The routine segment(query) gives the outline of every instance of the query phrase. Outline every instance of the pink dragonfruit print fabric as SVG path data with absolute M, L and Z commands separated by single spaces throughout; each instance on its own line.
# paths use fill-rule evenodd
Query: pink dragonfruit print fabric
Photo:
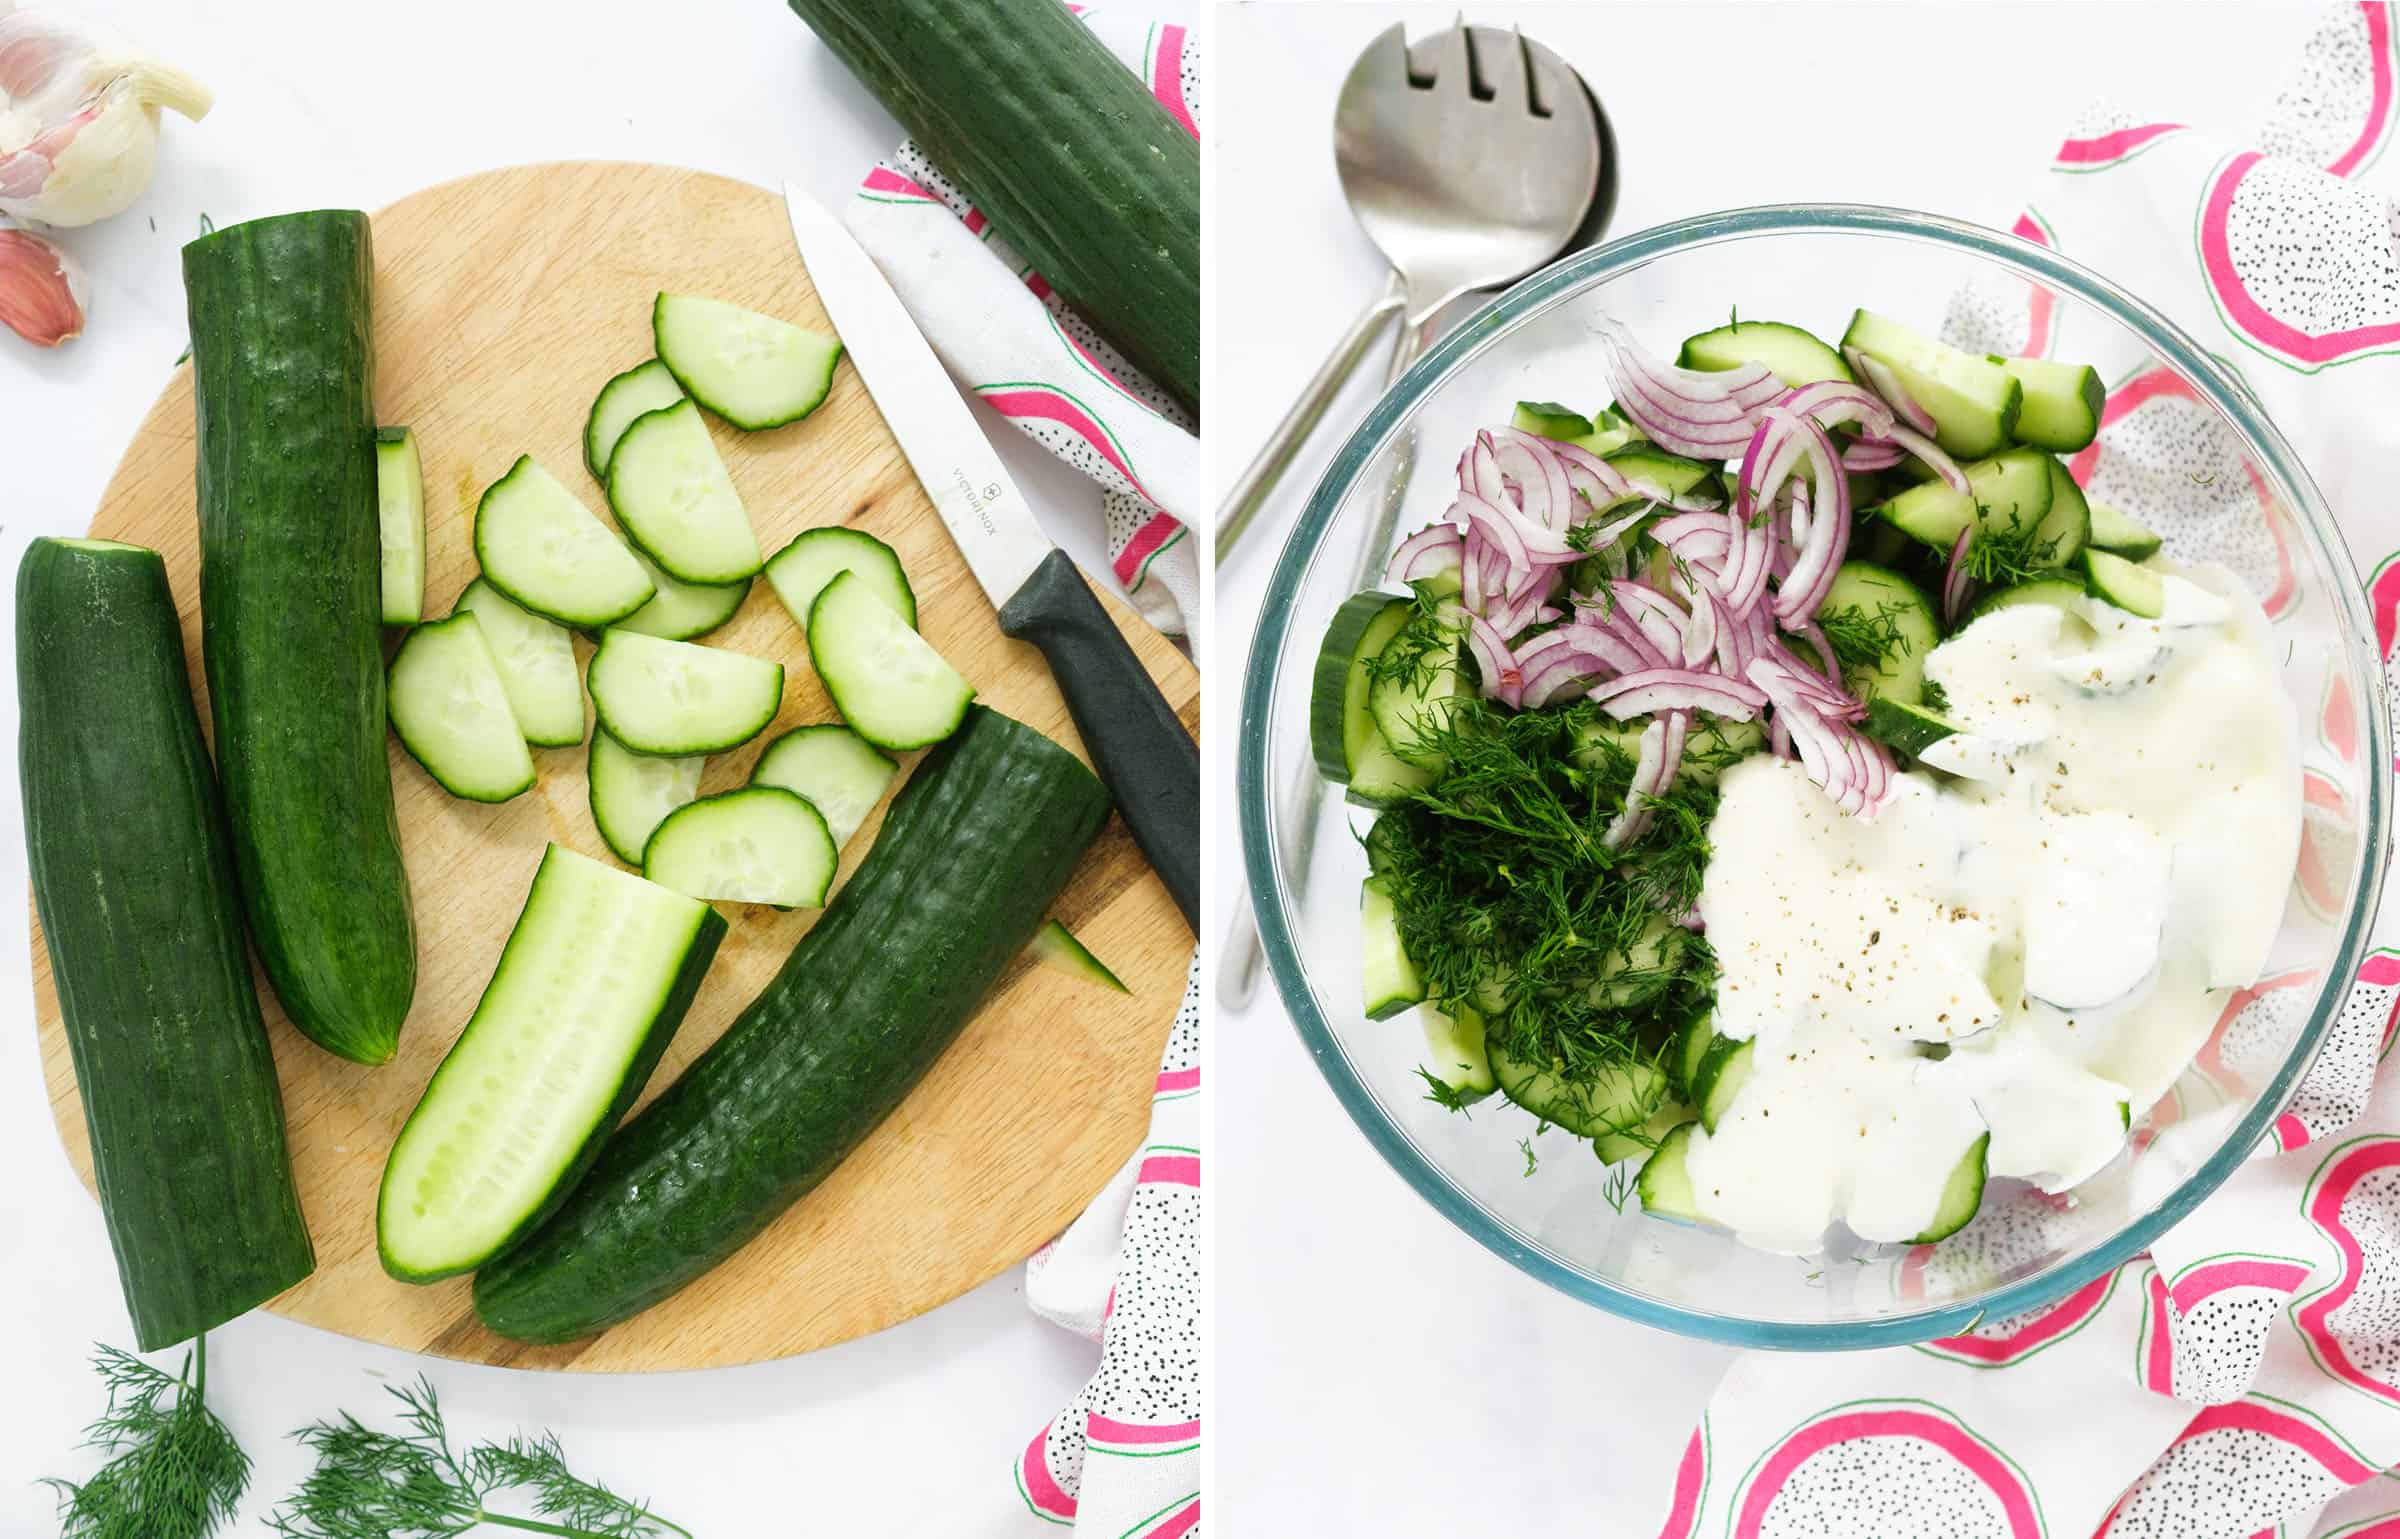
M 2317 1061 L 2251 1160 L 2143 1255 L 2042 1309 L 1919 1346 L 1820 1358 L 1748 1353 L 1726 1374 L 1668 1483 L 1662 1539 L 2400 1539 L 2400 1075 L 2379 1073 L 2400 1024 L 2400 917 L 2384 914 Z M 2339 518 L 2369 598 L 2388 668 L 2400 632 L 2400 151 L 2400 6 L 2384 0 L 2302 12 L 2314 29 L 2285 83 L 2246 125 L 2182 125 L 2099 107 L 2073 126 L 2012 233 L 2093 267 L 2161 309 L 2236 372 L 2294 444 Z M 1968 349 L 2091 361 L 2110 386 L 2100 439 L 2069 466 L 2093 497 L 2175 526 L 2205 547 L 2193 553 L 2241 571 L 2277 625 L 2306 627 L 2286 530 L 2261 481 L 2178 377 L 2108 353 L 2111 341 L 2047 293 L 2008 278 L 1956 294 L 1943 324 L 1947 339 Z M 2330 677 L 2301 734 L 2309 770 L 2295 903 L 2336 914 L 2356 820 L 2327 765 L 2361 766 L 2366 712 L 2390 709 Z M 2274 972 L 2234 998 L 2197 1068 L 2240 1075 L 2325 982 L 2313 971 Z M 1954 1263 L 1952 1241 L 1915 1261 L 1927 1269 Z
M 1139 613 L 1164 633 L 1183 636 L 1199 605 L 1199 556 L 1188 527 L 1198 514 L 1204 486 L 1194 422 L 1094 332 L 990 227 L 986 219 L 911 141 L 869 171 L 846 212 L 846 222 L 884 272 L 952 374 L 980 400 L 1101 487 L 1107 549 L 1115 577 Z M 1196 39 L 1189 28 L 1101 11 L 1082 12 L 1096 36 L 1144 80 L 1182 130 L 1199 137 L 1203 67 Z

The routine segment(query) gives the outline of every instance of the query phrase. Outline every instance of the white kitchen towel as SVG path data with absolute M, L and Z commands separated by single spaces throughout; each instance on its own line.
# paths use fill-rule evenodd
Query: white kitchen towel
M 877 262 L 953 375 L 984 402 L 1101 486 L 1111 567 L 1138 611 L 1164 633 L 1184 636 L 1199 607 L 1199 557 L 1188 527 L 1199 514 L 1204 487 L 1195 424 L 1057 297 L 1041 276 L 992 232 L 988 222 L 912 141 L 871 170 L 849 208 L 846 222 Z M 1083 18 L 1118 58 L 1140 75 L 1177 123 L 1197 138 L 1201 113 L 1201 68 L 1197 44 L 1187 27 L 1092 12 Z
M 1824 1359 L 1746 1354 L 1721 1382 L 1673 1480 L 1664 1539 L 1817 1535 L 1835 1539 L 2400 1539 L 2400 1327 L 2400 1083 L 2375 1079 L 2400 1015 L 2400 922 L 2386 914 L 2320 1059 L 2255 1159 L 2142 1257 L 2049 1307 L 1942 1342 Z M 2340 519 L 2370 596 L 2388 669 L 2400 607 L 2400 156 L 2385 153 L 2395 131 L 2400 15 L 2383 0 L 2293 14 L 2310 35 L 2297 68 L 2255 121 L 2220 134 L 2100 108 L 2075 126 L 2014 232 L 2094 268 L 2162 309 L 2240 374 L 2299 450 Z M 1960 295 L 1944 325 L 1950 340 L 1979 349 L 2090 360 L 2111 384 L 2101 440 L 2072 463 L 2095 497 L 2133 510 L 2172 502 L 2198 528 L 2212 506 L 2254 503 L 2264 492 L 2175 376 L 2131 368 L 2042 293 L 2013 280 Z M 2309 801 L 2301 860 L 2301 901 L 2338 903 L 2339 849 L 2354 825 L 2326 763 L 2358 764 L 2362 703 L 2336 684 L 2303 728 Z M 2215 553 L 2247 574 L 2278 623 L 2304 624 L 2275 510 L 2223 523 L 2273 534 Z M 2231 1061 L 2266 1016 L 2303 1007 L 2320 979 L 2284 972 L 2236 997 L 2211 1047 Z

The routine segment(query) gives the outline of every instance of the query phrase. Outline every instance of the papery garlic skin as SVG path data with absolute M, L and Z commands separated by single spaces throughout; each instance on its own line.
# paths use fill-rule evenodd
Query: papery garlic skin
M 161 105 L 197 121 L 214 100 L 200 81 L 130 52 L 98 42 L 63 19 L 26 12 L 0 16 L 0 212 L 28 221 L 71 228 L 121 213 L 146 188 L 155 169 Z
M 37 346 L 54 347 L 80 334 L 84 326 L 88 288 L 79 266 L 59 247 L 28 231 L 0 227 L 0 323 Z

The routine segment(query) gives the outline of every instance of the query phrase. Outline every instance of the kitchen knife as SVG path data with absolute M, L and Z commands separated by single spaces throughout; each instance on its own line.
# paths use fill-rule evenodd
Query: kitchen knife
M 996 607 L 1003 633 L 1037 646 L 1051 668 L 1086 747 L 1138 844 L 1188 921 L 1195 926 L 1199 884 L 1198 754 L 1182 723 L 1066 554 L 1048 540 L 945 369 L 874 262 L 831 214 L 788 182 L 784 190 L 793 234 L 809 276 L 855 368 L 973 574 Z

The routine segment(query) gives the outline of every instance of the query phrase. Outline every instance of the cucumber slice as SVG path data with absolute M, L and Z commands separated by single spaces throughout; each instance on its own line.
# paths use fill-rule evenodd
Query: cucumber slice
M 1605 457 L 1624 447 L 1644 441 L 1641 430 L 1612 408 L 1603 411 L 1592 419 L 1592 431 L 1587 435 L 1571 440 L 1578 447 L 1595 455 Z
M 1390 805 L 1433 783 L 1435 771 L 1399 759 L 1384 739 L 1369 707 L 1371 665 L 1416 610 L 1412 601 L 1370 591 L 1352 596 L 1338 608 L 1318 654 L 1311 695 L 1311 741 L 1319 773 L 1328 781 L 1349 786 L 1351 799 L 1367 805 Z
M 1690 1099 L 1698 1111 L 1700 1124 L 1713 1133 L 1734 1102 L 1752 1070 L 1755 1044 L 1751 1039 L 1736 1040 L 1714 1035 L 1693 1079 Z
M 2160 536 L 2128 515 L 2108 504 L 2091 502 L 2088 506 L 2090 521 L 2090 545 L 2137 562 L 2157 553 L 2164 544 Z
M 596 826 L 614 854 L 628 865 L 639 867 L 651 835 L 670 813 L 698 797 L 706 756 L 664 757 L 636 754 L 600 728 L 593 728 L 587 766 L 589 802 Z
M 375 435 L 381 560 L 382 621 L 388 625 L 414 625 L 423 619 L 425 539 L 421 461 L 412 428 L 383 426 Z
M 421 1283 L 474 1270 L 537 1225 L 566 1198 L 641 1090 L 687 1010 L 726 930 L 725 921 L 706 906 L 551 843 L 482 998 L 393 1145 L 378 1195 L 377 1228 L 382 1265 L 394 1278 Z
M 1573 441 L 1585 438 L 1595 431 L 1591 420 L 1556 403 L 1519 401 L 1511 417 L 1511 426 L 1521 431 L 1556 440 Z
M 1386 1020 L 1424 1001 L 1427 991 L 1420 975 L 1407 954 L 1399 930 L 1387 880 L 1372 875 L 1362 883 L 1360 910 L 1364 1012 L 1370 1020 Z
M 2021 413 L 2023 390 L 2018 380 L 1988 358 L 1954 349 L 1897 322 L 1862 309 L 1855 313 L 1841 344 L 1876 357 L 1889 366 L 1909 395 L 1935 418 L 1937 443 L 1955 457 L 1993 456 L 2011 442 Z
M 1946 557 L 1971 520 L 1983 528 L 2035 527 L 2050 514 L 2054 495 L 2050 457 L 2038 450 L 2019 448 L 1963 467 L 1970 489 L 1964 494 L 1938 480 L 1923 482 L 1902 492 L 1878 509 L 1878 516 Z
M 474 549 L 485 579 L 520 606 L 574 628 L 591 629 L 607 626 L 641 608 L 653 596 L 654 588 L 629 549 L 561 483 L 529 456 L 520 456 L 509 472 L 484 491 L 475 516 Z
M 1955 1167 L 1942 1192 L 1933 1222 L 1907 1244 L 1929 1244 L 1947 1238 L 1966 1226 L 1978 1213 L 1987 1178 L 1987 1154 L 1990 1134 L 1978 1137 Z
M 2089 593 L 2140 618 L 2157 620 L 2164 613 L 2165 589 L 2159 575 L 2120 556 L 2096 549 L 2083 551 L 2082 559 Z
M 1849 692 L 1862 701 L 1880 698 L 1912 703 L 1923 698 L 1926 657 L 1943 638 L 1933 602 L 1911 580 L 1889 568 L 1860 561 L 1845 562 L 1834 574 L 1816 620 L 1834 642 L 1842 663 L 1842 683 Z M 1867 651 L 1880 646 L 1880 657 L 1868 658 Z
M 888 789 L 899 768 L 896 761 L 850 730 L 834 723 L 798 727 L 773 740 L 758 759 L 750 783 L 780 786 L 808 799 L 824 817 L 837 848 L 845 846 Z
M 684 583 L 711 585 L 743 581 L 759 571 L 764 563 L 747 514 L 695 404 L 685 399 L 635 420 L 624 432 L 610 461 L 607 482 L 608 501 L 629 541 L 666 573 Z
M 1126 994 L 1132 991 L 1057 919 L 1051 919 L 1044 924 L 1028 947 L 1028 954 L 1038 961 L 1074 977 Z
M 923 747 L 947 738 L 959 727 L 977 691 L 893 610 L 868 578 L 845 570 L 824 587 L 810 608 L 807 634 L 819 675 L 845 721 L 867 742 L 896 751 Z
M 2018 442 L 2058 453 L 2071 453 L 2087 447 L 2096 437 L 2105 400 L 2105 387 L 2094 368 L 2036 358 L 2007 358 L 1994 356 L 1990 360 L 2018 382 L 2021 388 L 2021 409 L 2012 434 Z
M 1685 1123 L 1670 1131 L 1642 1167 L 1635 1184 L 1643 1210 L 1654 1216 L 1689 1224 L 1702 1221 L 1687 1165 L 1689 1147 L 1695 1124 Z
M 1700 1073 L 1716 1037 L 1713 1025 L 1713 1013 L 1704 1011 L 1685 1025 L 1677 1037 L 1675 1050 L 1670 1059 L 1673 1066 L 1674 1087 L 1685 1100 L 1696 1104 L 1699 1099 L 1698 1086 Z
M 761 732 L 780 707 L 785 672 L 780 664 L 729 651 L 609 629 L 590 662 L 587 681 L 599 723 L 621 745 L 637 753 L 676 757 L 708 754 L 732 748 Z
M 593 478 L 605 485 L 611 457 L 619 440 L 636 419 L 685 399 L 681 388 L 665 365 L 654 358 L 611 378 L 600 390 L 588 415 L 584 438 L 584 460 Z
M 2080 618 L 2087 591 L 2084 583 L 2063 577 L 2045 577 L 1994 591 L 1979 600 L 1966 614 L 1967 623 L 1995 611 L 2016 606 L 2038 604 L 2056 608 Z
M 1405 761 L 1438 773 L 1447 763 L 1447 755 L 1436 745 L 1459 701 L 1473 694 L 1461 665 L 1462 643 L 1460 628 L 1445 619 L 1420 613 L 1409 618 L 1383 650 L 1367 690 L 1367 705 L 1375 725 L 1392 752 Z M 1406 669 L 1390 666 L 1395 658 L 1408 660 Z
M 896 553 L 882 541 L 861 531 L 837 525 L 803 531 L 766 562 L 765 575 L 789 614 L 805 633 L 813 604 L 826 585 L 845 571 L 857 573 L 860 581 L 913 630 L 918 623 L 915 596 Z
M 1600 980 L 1592 986 L 1590 997 L 1594 1006 L 1622 1008 L 1640 1004 L 1665 991 L 1672 983 L 1690 940 L 1690 932 L 1660 915 L 1647 920 L 1623 953 L 1610 956 L 1603 964 Z
M 775 427 L 810 415 L 827 396 L 842 346 L 838 339 L 717 300 L 661 292 L 654 303 L 653 329 L 656 354 L 686 395 L 736 427 L 751 431 Z
M 511 711 L 526 742 L 538 746 L 568 746 L 582 742 L 585 724 L 582 684 L 570 633 L 551 620 L 521 608 L 479 576 L 461 593 L 454 610 L 475 615 L 491 652 Z
M 1715 785 L 1731 766 L 1766 749 L 1767 730 L 1757 721 L 1737 721 L 1701 714 L 1689 729 L 1677 783 L 1698 786 Z
M 1678 1101 L 1669 1100 L 1638 1129 L 1599 1134 L 1594 1140 L 1595 1153 L 1602 1163 L 1611 1165 L 1634 1159 L 1645 1159 L 1658 1148 L 1673 1130 L 1694 1121 L 1696 1115 L 1690 1107 Z
M 1823 381 L 1853 382 L 1853 374 L 1839 352 L 1802 328 L 1773 321 L 1740 321 L 1686 338 L 1676 361 L 1680 367 L 1717 372 L 1756 362 L 1767 366 L 1788 387 Z
M 1878 697 L 1869 701 L 1864 727 L 1869 736 L 1913 757 L 1921 757 L 1932 745 L 1961 731 L 1958 724 L 1917 702 Z
M 2090 542 L 2091 524 L 2088 501 L 2062 460 L 2051 456 L 2049 469 L 2052 488 L 2051 506 L 2036 532 L 2037 546 L 2046 548 L 2045 564 L 2062 567 L 2070 565 Z
M 388 687 L 389 714 L 393 728 L 408 752 L 452 795 L 485 803 L 505 802 L 532 787 L 535 771 L 483 630 L 473 614 L 463 613 L 411 629 L 391 663 Z
M 1483 1100 L 1496 1089 L 1496 1079 L 1486 1048 L 1486 1026 L 1481 1014 L 1460 1003 L 1449 1010 L 1428 1004 L 1421 1012 L 1428 1058 L 1421 1071 L 1444 1091 L 1453 1106 L 1462 1106 Z
M 1588 1138 L 1639 1126 L 1662 1104 L 1667 1090 L 1665 1074 L 1652 1064 L 1638 1062 L 1600 1067 L 1588 1079 L 1569 1081 L 1558 1072 L 1559 1065 L 1531 1063 L 1511 1056 L 1500 1045 L 1486 1041 L 1487 1054 L 1497 1086 L 1506 1098 L 1543 1120 Z
M 839 856 L 823 816 L 804 798 L 780 787 L 751 785 L 701 798 L 671 811 L 651 835 L 644 852 L 643 877 L 671 890 L 700 900 L 766 904 L 782 909 L 823 906 Z
M 1704 483 L 1717 474 L 1717 467 L 1645 445 L 1624 448 L 1605 456 L 1608 463 L 1627 479 L 1661 489 L 1672 496 L 1681 496 L 1702 488 Z
M 635 548 L 632 553 L 654 585 L 654 597 L 628 617 L 616 622 L 616 628 L 670 640 L 689 641 L 721 627 L 737 613 L 753 586 L 750 577 L 725 585 L 684 584 L 666 573 Z

